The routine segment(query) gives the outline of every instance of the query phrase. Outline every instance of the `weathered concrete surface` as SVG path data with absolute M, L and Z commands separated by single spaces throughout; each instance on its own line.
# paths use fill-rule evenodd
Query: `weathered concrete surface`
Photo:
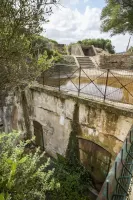
M 80 56 L 84 56 L 84 53 L 82 49 L 80 44 L 75 44 L 71 46 L 71 51 L 70 49 L 71 52 L 70 53 L 71 55 Z
M 130 195 L 129 200 L 133 200 L 133 187 L 132 185 L 132 190 Z
M 12 93 L 7 93 L 9 94 L 4 93 L 0 95 L 0 132 L 7 132 L 7 133 L 11 131 L 15 127 L 17 129 L 16 125 L 14 121 L 14 117 L 15 118 L 17 114 L 15 109 L 13 105 L 14 99 L 14 94 Z
M 108 151 L 112 156 L 113 161 L 120 150 L 127 135 L 133 123 L 133 110 L 129 110 L 116 107 L 113 105 L 109 105 L 105 103 L 90 99 L 86 99 L 83 97 L 79 97 L 75 95 L 64 92 L 60 92 L 50 87 L 44 87 L 38 84 L 37 84 L 26 90 L 21 92 L 18 91 L 14 96 L 14 106 L 12 106 L 11 113 L 9 117 L 5 117 L 7 125 L 11 128 L 18 129 L 22 130 L 29 139 L 32 135 L 36 135 L 38 143 L 42 146 L 49 155 L 56 158 L 57 153 L 66 156 L 69 148 L 70 148 L 70 139 L 73 133 L 77 136 L 77 140 L 82 137 L 86 142 L 86 147 L 79 150 L 87 150 L 90 143 L 86 141 L 91 141 L 96 144 L 101 148 L 101 147 Z M 102 161 L 106 160 L 106 155 L 102 155 L 103 149 L 98 151 L 98 156 L 100 156 L 101 163 L 97 166 L 94 159 L 96 155 L 94 156 L 93 152 L 95 147 L 89 153 L 91 154 L 89 158 L 92 156 L 93 162 L 84 155 L 83 151 L 79 151 L 80 155 L 80 160 L 83 160 L 83 163 L 87 163 L 91 170 L 98 189 L 99 190 L 106 177 L 107 172 L 103 168 Z M 100 185 L 98 181 L 102 181 Z M 37 136 L 41 137 L 42 141 Z M 34 127 L 36 123 L 38 126 Z M 10 130 L 6 129 L 8 132 Z M 95 175 L 97 171 L 96 178 Z M 73 143 L 71 140 L 71 144 Z
M 38 122 L 42 125 L 43 129 L 44 146 L 47 152 L 56 158 L 56 152 L 65 156 L 67 148 L 70 134 L 72 130 L 72 126 L 71 124 L 73 120 L 75 105 L 78 103 L 79 108 L 78 115 L 80 130 L 78 135 L 95 142 L 106 149 L 111 153 L 114 158 L 118 153 L 127 135 L 127 134 L 133 123 L 133 112 L 122 109 L 102 103 L 86 99 L 79 98 L 73 95 L 68 94 L 64 93 L 60 93 L 57 91 L 52 89 L 52 90 L 38 86 L 31 88 L 26 94 L 29 110 L 31 111 L 29 116 L 32 123 L 33 120 Z M 20 116 L 18 121 L 24 121 Z
M 124 70 L 129 69 L 133 69 L 133 56 L 129 54 L 121 55 L 117 55 L 113 54 L 115 55 L 104 55 L 102 56 L 101 54 L 100 59 L 100 66 L 98 67 L 105 69 L 103 68 L 108 69 L 124 69 L 122 70 L 126 69 Z

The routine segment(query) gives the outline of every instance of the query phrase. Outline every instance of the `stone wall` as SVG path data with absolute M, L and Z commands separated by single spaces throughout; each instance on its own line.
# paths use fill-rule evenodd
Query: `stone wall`
M 14 94 L 12 93 L 5 93 L 0 95 L 0 132 L 7 132 L 7 133 L 11 131 L 11 130 L 15 128 L 17 129 L 16 125 L 14 120 L 17 115 L 16 110 L 15 112 L 15 108 L 13 104 L 14 100 Z
M 114 158 L 118 153 L 126 137 L 129 130 L 133 123 L 133 112 L 131 111 L 124 110 L 102 103 L 86 99 L 79 98 L 75 96 L 64 93 L 61 93 L 55 90 L 51 90 L 46 88 L 41 88 L 40 85 L 32 88 L 28 91 L 26 96 L 30 113 L 30 120 L 39 122 L 43 126 L 43 131 L 44 145 L 47 152 L 51 155 L 56 157 L 56 152 L 65 156 L 68 144 L 70 135 L 72 130 L 72 123 L 74 119 L 75 106 L 76 106 L 78 102 L 78 110 L 76 115 L 78 119 L 77 123 L 80 128 L 79 129 L 78 135 L 95 142 L 107 150 L 111 153 Z
M 22 130 L 26 134 L 29 139 L 32 135 L 36 135 L 36 143 L 51 156 L 56 158 L 58 153 L 64 156 L 67 156 L 73 145 L 78 142 L 78 152 L 81 163 L 90 170 L 96 184 L 101 184 L 96 187 L 100 189 L 107 175 L 111 160 L 113 161 L 120 150 L 127 135 L 133 123 L 133 111 L 118 108 L 104 103 L 81 98 L 68 93 L 60 92 L 50 87 L 43 87 L 39 85 L 35 85 L 30 88 L 20 93 L 17 91 L 14 103 L 14 108 L 12 114 L 13 121 L 7 120 L 8 123 L 13 127 L 12 125 L 18 129 Z
M 99 67 L 101 68 L 110 69 L 133 69 L 133 56 L 125 54 L 126 55 L 101 55 L 100 58 L 100 63 Z
M 104 148 L 111 153 L 114 157 L 119 151 L 133 123 L 133 111 L 124 109 L 118 108 L 113 105 L 112 106 L 105 103 L 99 102 L 92 100 L 84 99 L 73 95 L 58 91 L 52 88 L 46 87 L 42 87 L 39 84 L 24 92 L 26 94 L 20 95 L 18 91 L 14 100 L 14 106 L 13 104 L 11 96 L 6 98 L 6 104 L 2 107 L 1 111 L 0 122 L 6 124 L 5 132 L 8 132 L 12 129 L 20 129 L 26 132 L 25 122 L 24 118 L 28 119 L 29 123 L 28 125 L 33 135 L 33 120 L 38 122 L 43 126 L 44 142 L 46 151 L 53 156 L 56 157 L 56 152 L 65 155 L 66 153 L 67 147 L 72 129 L 72 124 L 75 119 L 75 112 L 76 112 L 76 123 L 78 124 L 79 128 L 77 135 L 87 139 L 93 141 Z M 78 106 L 78 109 L 75 111 L 75 110 Z M 26 111 L 24 115 L 24 110 Z
M 81 45 L 77 44 L 75 44 L 71 46 L 71 51 L 70 49 L 71 53 L 69 54 L 73 55 L 78 56 L 84 56 L 84 53 L 81 47 Z

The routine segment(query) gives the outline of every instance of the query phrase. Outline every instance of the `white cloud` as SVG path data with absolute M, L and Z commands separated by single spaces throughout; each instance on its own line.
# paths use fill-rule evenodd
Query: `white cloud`
M 88 3 L 90 1 L 88 0 L 84 0 L 84 3 Z
M 74 0 L 70 1 L 71 6 L 72 5 L 75 5 L 79 3 L 79 0 Z
M 73 10 L 69 8 L 62 8 L 62 7 L 59 9 L 54 11 L 54 13 L 50 18 L 50 22 L 43 27 L 46 29 L 46 36 L 52 39 L 56 40 L 60 43 L 65 43 L 67 44 L 71 42 L 75 42 L 79 40 L 82 40 L 86 38 L 103 38 L 107 39 L 107 38 L 111 39 L 114 46 L 116 46 L 116 51 L 119 52 L 125 51 L 126 49 L 127 43 L 128 45 L 129 36 L 128 34 L 124 36 L 122 35 L 117 36 L 110 38 L 109 34 L 107 33 L 100 33 L 100 18 L 101 10 L 98 8 L 90 8 L 88 5 L 83 13 L 80 13 L 77 9 Z
M 79 4 L 79 1 L 81 0 L 61 0 L 61 3 L 65 5 L 75 5 Z

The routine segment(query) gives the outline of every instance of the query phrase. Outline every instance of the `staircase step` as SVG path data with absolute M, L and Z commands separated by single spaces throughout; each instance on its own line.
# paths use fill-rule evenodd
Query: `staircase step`
M 95 66 L 91 59 L 89 58 L 91 57 L 76 57 L 76 58 L 78 62 L 81 67 L 82 68 L 86 69 L 87 68 L 95 68 Z
M 83 63 L 94 63 L 91 61 L 79 61 L 78 59 L 78 62 Z
M 77 61 L 80 63 L 85 63 L 92 64 L 92 62 L 83 62 Z
M 85 62 L 77 61 L 80 63 L 85 63 L 92 64 L 92 62 L 88 62 L 84 61 Z
M 95 66 L 92 64 L 86 64 L 78 63 L 82 66 Z
M 93 61 L 89 60 L 78 60 L 77 58 L 78 62 L 90 62 L 91 63 Z
M 85 65 L 94 65 L 91 63 L 80 63 L 78 64 Z
M 76 58 L 79 60 L 92 60 L 90 58 L 86 58 L 82 57 L 84 58 Z
M 82 61 L 92 61 L 89 59 L 83 59 L 85 58 L 81 59 L 77 58 L 77 60 Z

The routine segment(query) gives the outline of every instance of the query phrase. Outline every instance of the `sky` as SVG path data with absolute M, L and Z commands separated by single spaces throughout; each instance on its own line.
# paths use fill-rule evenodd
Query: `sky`
M 130 35 L 129 34 L 123 35 L 118 35 L 111 37 L 110 38 L 110 33 L 101 33 L 100 28 L 100 23 L 101 25 L 100 18 L 101 12 L 103 7 L 106 5 L 105 0 L 61 0 L 61 5 L 63 6 L 54 7 L 53 9 L 53 13 L 49 18 L 50 22 L 44 25 L 45 32 L 43 32 L 43 35 L 51 39 L 53 39 L 62 44 L 68 44 L 72 42 L 77 42 L 77 41 L 89 38 L 99 38 L 110 39 L 115 47 L 116 52 L 121 52 L 125 51 L 129 40 Z M 132 37 L 130 45 L 132 45 L 133 47 L 133 39 Z

